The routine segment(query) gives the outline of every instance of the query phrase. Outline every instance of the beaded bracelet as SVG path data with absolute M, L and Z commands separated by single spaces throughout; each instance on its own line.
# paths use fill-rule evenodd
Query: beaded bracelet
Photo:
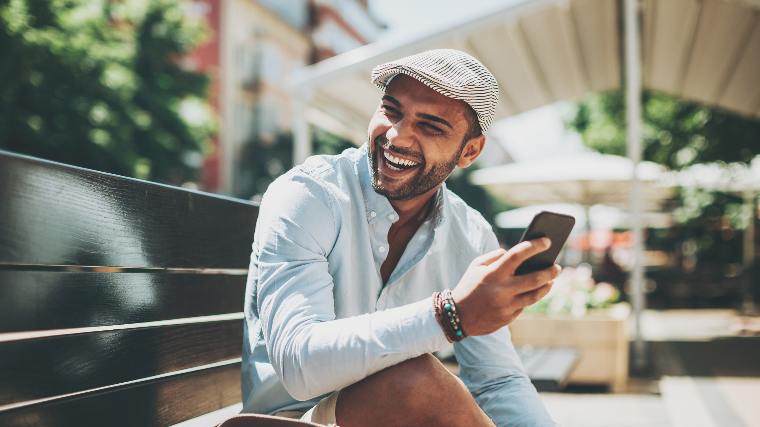
M 453 297 L 450 290 L 446 289 L 443 293 L 443 297 L 444 301 L 443 308 L 448 317 L 453 330 L 455 331 L 456 341 L 458 341 L 466 337 L 466 335 L 461 325 L 461 321 L 458 315 Z
M 435 292 L 432 299 L 434 311 L 436 319 L 443 330 L 448 341 L 451 342 L 457 342 L 467 337 L 461 325 L 461 321 L 456 311 L 456 307 L 450 290 L 445 290 L 443 293 Z

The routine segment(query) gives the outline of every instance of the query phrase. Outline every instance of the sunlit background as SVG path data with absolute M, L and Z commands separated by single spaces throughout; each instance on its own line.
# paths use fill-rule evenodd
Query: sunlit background
M 640 215 L 632 216 L 630 195 L 633 167 L 626 132 L 623 2 L 612 0 L 487 0 L 465 2 L 452 0 L 133 0 L 4 0 L 0 4 L 0 149 L 121 175 L 257 201 L 272 180 L 311 154 L 333 154 L 365 142 L 368 120 L 379 94 L 369 83 L 369 70 L 378 63 L 429 48 L 448 47 L 469 51 L 494 72 L 502 88 L 497 120 L 487 135 L 486 152 L 472 168 L 456 171 L 446 184 L 491 222 L 504 247 L 514 244 L 537 211 L 549 210 L 573 214 L 579 221 L 560 259 L 566 267 L 551 294 L 512 325 L 516 345 L 575 348 L 578 360 L 562 390 L 542 393 L 550 411 L 562 425 L 691 426 L 760 425 L 760 411 L 750 401 L 760 395 L 760 323 L 756 233 L 760 174 L 760 2 L 754 0 L 640 0 L 641 162 L 636 169 L 641 188 Z M 642 222 L 643 306 L 633 307 L 631 273 L 637 258 L 635 222 Z M 721 402 L 704 402 L 717 393 Z

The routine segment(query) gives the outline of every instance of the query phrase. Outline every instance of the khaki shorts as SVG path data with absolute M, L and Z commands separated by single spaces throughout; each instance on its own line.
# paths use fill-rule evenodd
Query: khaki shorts
M 336 407 L 339 391 L 335 391 L 319 401 L 316 405 L 304 413 L 303 411 L 282 411 L 274 414 L 274 415 L 293 419 L 300 419 L 300 420 L 328 426 L 336 426 Z

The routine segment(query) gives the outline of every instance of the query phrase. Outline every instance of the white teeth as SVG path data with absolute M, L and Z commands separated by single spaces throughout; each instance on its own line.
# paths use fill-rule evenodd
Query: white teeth
M 386 151 L 383 152 L 385 158 L 391 162 L 405 166 L 416 166 L 418 163 L 408 160 L 403 159 L 393 156 Z

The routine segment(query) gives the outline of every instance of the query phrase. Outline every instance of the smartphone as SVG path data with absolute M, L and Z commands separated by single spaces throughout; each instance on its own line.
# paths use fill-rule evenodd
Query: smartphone
M 540 211 L 533 219 L 521 237 L 520 242 L 530 240 L 547 237 L 551 240 L 551 244 L 550 248 L 533 256 L 522 263 L 517 269 L 515 274 L 518 275 L 526 274 L 548 268 L 554 264 L 572 229 L 575 223 L 575 218 L 569 215 L 546 211 Z

